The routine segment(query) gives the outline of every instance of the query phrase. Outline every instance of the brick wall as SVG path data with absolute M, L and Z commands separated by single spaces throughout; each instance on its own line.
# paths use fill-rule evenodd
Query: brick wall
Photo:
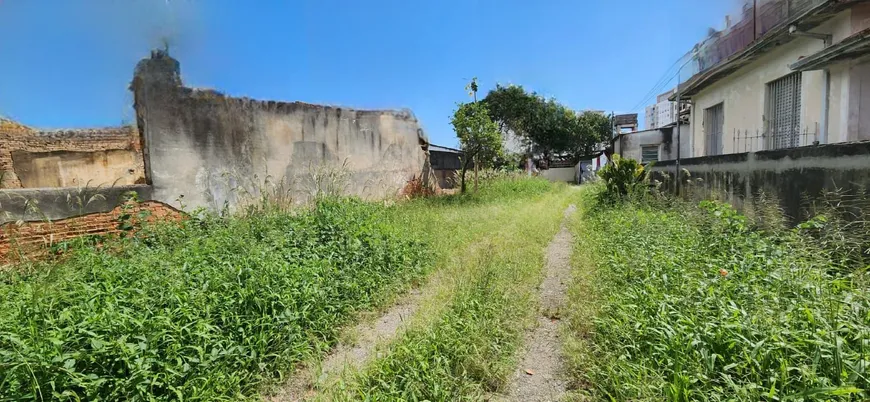
M 116 127 L 93 129 L 39 131 L 6 119 L 0 119 L 0 179 L 0 188 L 22 188 L 22 183 L 15 171 L 13 160 L 13 153 L 21 151 L 35 153 L 58 152 L 95 152 L 117 150 L 129 150 L 132 154 L 128 165 L 121 168 L 130 173 L 118 184 L 131 184 L 144 181 L 144 166 L 139 133 L 134 127 Z M 68 185 L 86 185 L 87 177 L 84 183 L 68 183 L 73 180 L 58 180 L 58 182 Z M 92 185 L 110 184 L 119 178 L 111 178 L 108 183 L 92 183 Z M 64 166 L 56 167 L 63 174 Z M 95 167 L 95 171 L 106 167 Z
M 48 248 L 61 242 L 82 236 L 116 234 L 121 233 L 119 218 L 124 212 L 132 215 L 131 223 L 138 227 L 141 222 L 138 221 L 139 212 L 146 210 L 150 212 L 145 221 L 151 222 L 168 219 L 177 220 L 182 219 L 183 213 L 172 207 L 157 201 L 145 201 L 140 203 L 130 204 L 125 208 L 120 206 L 109 212 L 88 214 L 50 222 L 25 222 L 20 224 L 12 222 L 0 226 L 0 265 L 12 262 L 24 256 L 28 257 L 37 256 L 46 252 Z

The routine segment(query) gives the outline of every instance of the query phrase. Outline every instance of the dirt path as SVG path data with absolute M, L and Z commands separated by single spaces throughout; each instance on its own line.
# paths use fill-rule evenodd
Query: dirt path
M 268 400 L 275 402 L 282 401 L 302 401 L 315 397 L 317 393 L 314 385 L 324 386 L 327 381 L 341 374 L 344 370 L 357 369 L 370 359 L 379 346 L 395 338 L 405 326 L 411 316 L 415 313 L 421 302 L 422 294 L 419 289 L 413 289 L 382 315 L 373 320 L 365 320 L 349 331 L 354 339 L 340 342 L 334 350 L 324 358 L 319 367 L 314 367 L 298 371 L 290 380 L 286 386 Z
M 541 309 L 537 327 L 526 336 L 525 343 L 526 350 L 520 361 L 518 369 L 513 376 L 508 399 L 514 401 L 557 401 L 566 392 L 566 383 L 561 377 L 561 342 L 559 338 L 559 309 L 564 305 L 571 272 L 570 261 L 573 242 L 572 236 L 566 225 L 566 221 L 577 208 L 572 204 L 565 211 L 560 231 L 549 244 L 546 256 L 546 274 L 539 291 Z

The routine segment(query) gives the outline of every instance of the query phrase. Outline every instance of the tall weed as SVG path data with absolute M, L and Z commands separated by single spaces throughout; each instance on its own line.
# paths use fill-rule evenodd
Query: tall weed
M 705 202 L 699 207 L 672 209 L 626 203 L 589 212 L 573 229 L 580 234 L 585 265 L 577 268 L 593 275 L 580 275 L 575 288 L 595 293 L 590 297 L 572 291 L 573 314 L 570 318 L 568 356 L 575 387 L 586 388 L 594 400 L 744 401 L 773 400 L 864 400 L 868 398 L 868 346 L 870 342 L 870 304 L 866 285 L 830 268 L 836 265 L 822 249 L 802 237 L 798 230 L 759 230 L 745 217 L 723 203 Z
M 335 342 L 338 329 L 358 310 L 372 307 L 424 271 L 426 252 L 415 236 L 383 222 L 384 208 L 358 201 L 322 198 L 313 209 L 290 214 L 279 208 L 265 208 L 244 218 L 207 216 L 152 228 L 147 235 L 118 240 L 111 253 L 92 247 L 80 247 L 56 265 L 43 264 L 0 274 L 0 400 L 227 400 L 255 396 L 260 383 L 279 377 L 306 356 L 327 349 Z

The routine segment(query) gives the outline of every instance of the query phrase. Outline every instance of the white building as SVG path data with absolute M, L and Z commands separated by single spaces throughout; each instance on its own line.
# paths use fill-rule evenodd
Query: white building
M 870 2 L 854 0 L 757 0 L 756 6 L 745 10 L 744 19 L 726 32 L 718 32 L 697 48 L 698 72 L 681 87 L 681 98 L 692 105 L 689 123 L 690 157 L 761 150 L 870 139 Z
M 675 123 L 676 106 L 676 102 L 667 99 L 675 94 L 673 89 L 658 96 L 655 104 L 646 107 L 645 114 L 645 130 L 652 130 L 671 125 Z

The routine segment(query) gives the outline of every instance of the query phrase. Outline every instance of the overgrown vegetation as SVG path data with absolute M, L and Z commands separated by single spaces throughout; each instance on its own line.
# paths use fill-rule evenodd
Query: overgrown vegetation
M 293 364 L 334 344 L 339 328 L 358 311 L 378 304 L 424 272 L 427 251 L 415 235 L 388 224 L 386 207 L 355 201 L 326 198 L 308 210 L 287 211 L 281 208 L 263 208 L 242 218 L 208 216 L 144 230 L 137 236 L 111 242 L 102 250 L 92 246 L 77 246 L 62 261 L 21 266 L 0 274 L 0 400 L 227 400 L 255 396 L 261 383 L 291 371 Z
M 493 179 L 487 174 L 480 192 L 469 195 L 420 200 L 404 213 L 408 228 L 416 227 L 421 216 L 437 216 L 438 225 L 430 225 L 429 238 L 434 249 L 436 275 L 428 285 L 433 296 L 416 315 L 414 325 L 385 351 L 383 356 L 358 373 L 350 373 L 342 383 L 325 385 L 323 400 L 480 400 L 489 392 L 501 390 L 514 367 L 516 351 L 522 341 L 523 330 L 533 324 L 536 286 L 541 282 L 544 248 L 556 231 L 571 194 L 542 179 L 521 176 Z
M 633 159 L 622 158 L 617 154 L 613 154 L 613 160 L 597 173 L 604 180 L 605 188 L 600 197 L 602 201 L 613 203 L 632 199 L 636 200 L 645 196 L 649 189 L 648 171 L 646 170 L 645 166 Z
M 586 205 L 600 205 L 588 211 L 572 225 L 580 240 L 575 260 L 577 273 L 570 299 L 572 304 L 566 351 L 579 400 L 757 401 L 762 400 L 867 400 L 868 396 L 868 347 L 870 343 L 870 305 L 865 263 L 854 256 L 844 259 L 842 251 L 816 239 L 831 238 L 819 233 L 831 217 L 817 218 L 793 230 L 759 225 L 724 204 L 708 201 L 696 206 L 675 201 L 666 206 L 639 202 L 605 203 L 587 199 Z
M 519 328 L 515 324 L 532 308 L 525 296 L 535 284 L 542 246 L 517 234 L 528 231 L 545 240 L 565 198 L 553 192 L 554 185 L 541 179 L 493 171 L 481 171 L 481 190 L 473 194 L 418 199 L 396 204 L 377 204 L 322 195 L 313 206 L 290 208 L 282 196 L 265 195 L 232 214 L 194 216 L 186 220 L 137 229 L 118 239 L 80 239 L 72 242 L 61 260 L 23 264 L 0 275 L 0 400 L 229 400 L 253 398 L 294 371 L 296 364 L 314 360 L 336 343 L 342 329 L 360 312 L 382 305 L 434 267 L 440 280 L 438 299 L 429 309 L 433 330 L 445 337 L 418 332 L 407 341 L 420 347 L 434 346 L 450 354 L 445 367 L 465 367 L 483 354 L 491 357 L 475 378 L 453 379 L 433 374 L 416 389 L 418 395 L 452 380 L 466 384 L 441 395 L 471 395 L 504 379 Z M 118 225 L 126 229 L 134 215 L 125 208 Z M 384 383 L 384 388 L 371 388 L 373 395 L 391 395 L 393 388 Z M 385 359 L 378 367 L 394 365 Z

